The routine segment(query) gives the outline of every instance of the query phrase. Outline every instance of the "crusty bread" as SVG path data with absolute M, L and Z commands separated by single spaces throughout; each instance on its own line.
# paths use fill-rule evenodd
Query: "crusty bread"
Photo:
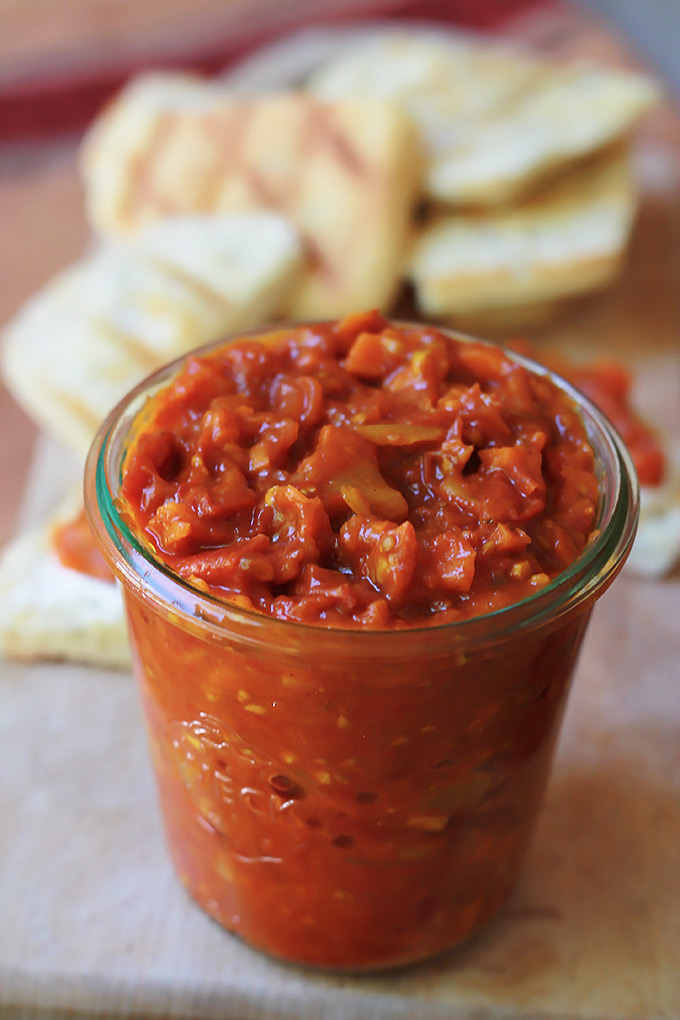
M 428 192 L 443 202 L 472 205 L 492 205 L 514 201 L 557 168 L 596 151 L 625 136 L 636 120 L 658 100 L 660 94 L 652 82 L 643 76 L 601 68 L 572 66 L 554 69 L 539 79 L 535 87 L 522 95 L 517 102 L 489 120 L 464 142 L 441 154 L 431 163 L 428 175 Z
M 390 98 L 400 103 L 416 121 L 422 133 L 428 158 L 426 189 L 431 197 L 449 204 L 483 206 L 512 202 L 552 171 L 597 150 L 624 136 L 640 116 L 659 98 L 658 89 L 643 75 L 581 65 L 556 67 L 518 50 L 480 42 L 458 42 L 419 33 L 403 34 L 380 34 L 334 59 L 312 76 L 308 86 L 316 95 L 334 101 L 353 96 Z
M 69 516 L 81 498 L 79 492 L 76 498 L 72 495 L 49 523 L 25 533 L 6 546 L 0 555 L 0 654 L 8 657 L 32 660 L 47 659 L 63 659 L 84 664 L 128 669 L 131 661 L 121 595 L 115 583 L 103 581 L 63 566 L 49 543 L 53 525 Z
M 130 224 L 131 212 L 126 209 L 127 196 L 132 190 L 146 187 L 145 161 L 150 148 L 161 143 L 166 117 L 184 111 L 198 114 L 209 113 L 219 100 L 222 90 L 202 78 L 186 74 L 161 72 L 142 76 L 131 81 L 118 98 L 104 108 L 88 131 L 83 147 L 81 163 L 85 186 L 86 211 L 92 226 L 102 235 L 119 235 L 139 226 L 138 218 Z
M 454 215 L 437 215 L 423 230 L 415 244 L 409 269 L 421 311 L 436 317 L 480 318 L 481 313 L 494 316 L 532 308 L 605 285 L 614 276 L 627 241 L 635 212 L 635 193 L 625 151 L 618 150 L 602 155 L 527 202 L 511 209 Z
M 89 218 L 96 231 L 110 235 L 129 234 L 155 219 L 173 214 L 210 213 L 269 207 L 288 215 L 306 244 L 308 264 L 298 289 L 292 288 L 286 311 L 294 318 L 334 317 L 369 306 L 388 306 L 396 290 L 414 201 L 423 183 L 417 129 L 397 105 L 378 100 L 328 104 L 295 92 L 248 100 L 230 97 L 208 84 L 200 101 L 196 82 L 151 75 L 123 91 L 95 124 L 84 146 L 82 164 Z M 189 94 L 185 102 L 177 101 L 185 84 Z
M 517 330 L 532 329 L 545 326 L 561 317 L 566 312 L 567 298 L 560 301 L 541 300 L 519 304 L 500 305 L 496 307 L 478 308 L 465 313 L 459 312 L 448 317 L 451 324 L 463 332 L 490 338 L 499 338 Z
M 353 97 L 372 97 L 398 101 L 423 131 L 428 156 L 448 151 L 452 145 L 466 139 L 484 119 L 506 108 L 545 72 L 545 64 L 523 51 L 496 44 L 482 44 L 454 38 L 448 35 L 419 32 L 408 33 L 380 32 L 352 47 L 348 47 L 314 73 L 306 85 L 312 93 L 327 101 L 337 101 Z
M 182 217 L 158 222 L 129 242 L 113 242 L 63 272 L 25 306 L 4 331 L 1 362 L 5 381 L 17 399 L 40 424 L 78 453 L 85 452 L 102 418 L 126 392 L 152 370 L 192 348 L 233 332 L 264 323 L 280 312 L 298 276 L 302 257 L 297 235 L 287 221 L 275 214 L 263 212 L 215 217 Z

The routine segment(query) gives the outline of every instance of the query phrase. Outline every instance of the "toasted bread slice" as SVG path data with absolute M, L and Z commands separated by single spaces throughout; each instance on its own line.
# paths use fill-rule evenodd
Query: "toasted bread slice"
M 552 171 L 597 150 L 626 135 L 636 120 L 660 98 L 657 87 L 643 75 L 581 65 L 555 67 L 522 51 L 485 43 L 449 40 L 419 33 L 378 35 L 325 65 L 310 79 L 309 88 L 319 97 L 336 101 L 353 96 L 390 98 L 400 103 L 419 125 L 428 157 L 426 192 L 440 202 L 457 205 L 484 206 L 509 203 L 530 190 Z
M 129 234 L 152 221 L 171 214 L 212 213 L 260 208 L 273 208 L 289 217 L 305 242 L 308 256 L 307 269 L 298 288 L 292 288 L 286 311 L 294 318 L 329 318 L 370 306 L 388 307 L 397 287 L 414 200 L 421 187 L 423 170 L 416 128 L 397 105 L 382 101 L 349 101 L 330 105 L 301 94 L 291 93 L 253 99 L 228 97 L 206 84 L 202 107 L 196 98 L 196 82 L 187 85 L 190 96 L 184 104 L 175 100 L 183 85 L 168 76 L 152 76 L 123 91 L 95 125 L 84 146 L 82 164 L 90 221 L 98 232 L 111 235 Z
M 72 513 L 80 497 L 79 492 L 74 498 L 72 494 L 49 523 L 20 535 L 0 553 L 0 654 L 7 657 L 31 660 L 62 659 L 84 664 L 127 669 L 131 663 L 122 599 L 116 583 L 101 580 L 63 566 L 51 546 L 50 537 L 53 527 Z
M 486 313 L 532 308 L 605 285 L 615 275 L 631 229 L 635 210 L 635 193 L 626 152 L 619 150 L 602 156 L 521 206 L 494 212 L 437 216 L 423 231 L 415 244 L 410 269 L 421 311 L 437 317 L 468 317 Z
M 313 74 L 306 85 L 312 93 L 327 101 L 337 101 L 353 97 L 373 97 L 397 101 L 417 123 L 424 137 L 429 158 L 439 152 L 447 152 L 451 146 L 468 138 L 483 120 L 507 108 L 545 72 L 545 64 L 521 50 L 495 44 L 482 44 L 439 34 L 420 32 L 413 33 L 381 32 L 344 51 Z
M 131 81 L 118 98 L 104 108 L 87 134 L 82 151 L 82 169 L 86 187 L 86 208 L 92 226 L 100 235 L 119 235 L 139 226 L 139 222 L 126 207 L 128 193 L 147 187 L 145 168 L 148 152 L 161 143 L 167 117 L 182 111 L 193 112 L 199 115 L 210 112 L 219 101 L 221 90 L 200 77 L 185 74 L 160 72 L 141 76 Z M 129 181 L 121 171 L 122 166 L 130 174 Z
M 568 303 L 568 299 L 553 301 L 547 300 L 474 309 L 466 313 L 458 312 L 448 317 L 463 332 L 486 337 L 502 337 L 511 332 L 542 327 L 558 319 L 565 313 Z
M 111 243 L 62 273 L 26 305 L 4 332 L 2 355 L 3 374 L 10 391 L 37 421 L 78 453 L 85 452 L 102 418 L 126 392 L 152 370 L 193 348 L 232 332 L 262 324 L 280 312 L 301 268 L 301 248 L 294 229 L 281 216 L 266 212 L 209 217 L 181 217 L 156 223 L 128 242 Z
M 624 138 L 638 119 L 658 101 L 660 93 L 651 80 L 641 75 L 600 68 L 573 66 L 554 69 L 542 76 L 533 88 L 520 96 L 516 102 L 491 118 L 448 152 L 438 152 L 428 168 L 427 190 L 431 196 L 444 202 L 466 205 L 498 205 L 514 201 L 557 169 Z

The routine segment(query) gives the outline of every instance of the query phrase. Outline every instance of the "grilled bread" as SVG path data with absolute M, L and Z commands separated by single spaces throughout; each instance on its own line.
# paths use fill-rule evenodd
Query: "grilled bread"
M 555 66 L 517 50 L 486 43 L 459 42 L 419 33 L 407 35 L 381 34 L 323 66 L 309 81 L 311 92 L 332 102 L 358 95 L 388 98 L 400 103 L 420 127 L 428 161 L 425 189 L 431 198 L 451 205 L 480 206 L 506 204 L 522 197 L 549 175 L 626 135 L 637 119 L 659 99 L 658 88 L 643 75 L 581 65 Z
M 129 241 L 112 242 L 60 274 L 24 307 L 6 329 L 2 340 L 2 371 L 9 389 L 36 421 L 80 455 L 85 453 L 101 420 L 120 398 L 148 373 L 193 348 L 239 330 L 261 325 L 280 313 L 300 271 L 302 256 L 298 237 L 288 222 L 276 214 L 262 212 L 215 217 L 179 217 L 154 224 Z
M 536 309 L 573 295 L 605 286 L 615 275 L 629 236 L 636 208 L 635 193 L 626 152 L 618 149 L 591 162 L 521 205 L 496 211 L 437 215 L 425 226 L 415 243 L 410 268 L 419 307 L 424 314 L 468 322 L 489 316 L 493 322 L 515 318 L 514 325 L 521 325 L 525 311 L 535 315 Z
M 288 93 L 254 99 L 232 98 L 213 86 L 167 75 L 146 77 L 121 93 L 96 122 L 84 145 L 82 164 L 90 222 L 101 235 L 128 235 L 151 222 L 170 215 L 193 213 L 210 214 L 266 208 L 285 214 L 300 232 L 307 254 L 306 270 L 298 287 L 291 290 L 286 312 L 296 319 L 335 317 L 370 306 L 388 307 L 397 288 L 414 200 L 422 186 L 422 169 L 416 128 L 396 104 L 378 100 L 323 103 L 306 94 Z
M 69 496 L 50 521 L 21 535 L 4 548 L 0 556 L 0 654 L 7 657 L 32 660 L 63 659 L 84 664 L 129 669 L 131 660 L 121 595 L 113 579 L 105 581 L 62 565 L 51 544 L 51 534 L 54 527 L 72 515 L 82 503 L 82 496 L 75 492 Z

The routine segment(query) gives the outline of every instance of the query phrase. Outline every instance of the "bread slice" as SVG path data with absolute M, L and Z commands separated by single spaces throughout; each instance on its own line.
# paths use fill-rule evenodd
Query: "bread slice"
M 419 32 L 378 32 L 360 43 L 342 50 L 338 56 L 320 67 L 307 81 L 307 88 L 322 100 L 335 102 L 354 97 L 369 97 L 394 100 L 399 103 L 416 122 L 423 135 L 427 153 L 430 158 L 469 137 L 484 120 L 508 107 L 546 72 L 544 63 L 519 49 L 503 45 L 474 42 L 438 33 Z
M 597 158 L 531 200 L 514 208 L 467 214 L 437 216 L 423 230 L 415 244 L 409 269 L 421 312 L 437 317 L 468 318 L 482 314 L 519 312 L 603 286 L 615 275 L 633 223 L 636 201 L 626 152 L 620 149 Z
M 552 301 L 548 300 L 473 309 L 466 313 L 460 312 L 453 314 L 449 317 L 458 329 L 466 333 L 492 338 L 502 337 L 517 330 L 524 330 L 544 327 L 560 318 L 567 311 L 568 299 Z
M 486 43 L 453 40 L 421 33 L 400 34 L 382 33 L 342 54 L 318 70 L 309 81 L 310 90 L 323 99 L 336 101 L 354 96 L 389 98 L 400 103 L 419 125 L 429 162 L 425 188 L 431 198 L 452 205 L 484 206 L 508 203 L 532 189 L 552 171 L 597 150 L 624 136 L 636 121 L 660 96 L 655 84 L 642 75 L 582 65 L 555 66 L 517 49 Z
M 153 224 L 132 240 L 112 242 L 63 272 L 27 304 L 5 330 L 2 342 L 2 372 L 9 389 L 36 421 L 78 453 L 85 453 L 101 420 L 123 395 L 151 371 L 196 346 L 263 323 L 279 313 L 300 272 L 302 254 L 296 233 L 286 220 L 274 213 L 257 212 L 211 217 L 180 217 Z
M 168 120 L 184 112 L 198 116 L 211 114 L 225 92 L 204 79 L 186 74 L 160 72 L 141 76 L 132 80 L 118 96 L 100 114 L 87 134 L 82 149 L 81 167 L 84 180 L 86 209 L 91 224 L 98 234 L 116 236 L 136 230 L 144 220 L 158 217 L 141 217 L 141 195 L 153 186 L 147 176 L 148 154 L 163 143 Z M 188 200 L 184 209 L 167 210 L 168 214 L 180 212 L 198 212 L 198 206 Z
M 432 197 L 443 202 L 461 205 L 500 205 L 515 201 L 556 170 L 623 138 L 638 119 L 659 100 L 659 91 L 649 79 L 641 75 L 601 68 L 572 66 L 556 68 L 545 74 L 513 104 L 495 115 L 447 152 L 438 152 L 428 168 L 427 190 Z
M 371 306 L 388 307 L 395 292 L 404 255 L 413 203 L 422 185 L 423 168 L 415 126 L 397 105 L 378 100 L 327 104 L 297 92 L 244 100 L 228 96 L 206 83 L 201 101 L 197 99 L 197 83 L 167 76 L 148 76 L 122 92 L 96 123 L 84 144 L 82 166 L 89 218 L 96 231 L 106 235 L 128 235 L 152 221 L 172 214 L 213 213 L 269 207 L 287 216 L 297 228 L 307 248 L 307 269 L 298 288 L 292 288 L 286 310 L 293 319 L 330 318 Z M 187 100 L 177 99 L 186 84 Z
M 76 504 L 72 495 L 50 522 L 21 535 L 4 548 L 0 556 L 0 654 L 7 657 L 30 660 L 64 660 L 90 665 L 128 669 L 131 663 L 122 598 L 116 584 L 98 579 L 63 566 L 51 546 L 50 537 L 53 527 L 72 512 Z

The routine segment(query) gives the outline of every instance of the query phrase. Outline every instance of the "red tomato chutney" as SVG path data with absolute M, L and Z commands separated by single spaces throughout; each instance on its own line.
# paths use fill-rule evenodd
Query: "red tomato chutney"
M 433 329 L 393 326 L 375 314 L 330 325 L 287 329 L 266 338 L 238 340 L 209 355 L 190 358 L 171 384 L 154 397 L 125 460 L 121 498 L 133 527 L 169 567 L 181 577 L 239 605 L 283 619 L 334 626 L 377 628 L 448 622 L 488 612 L 527 597 L 560 573 L 582 552 L 593 529 L 599 497 L 594 458 L 581 418 L 569 398 L 548 379 L 536 376 L 495 347 L 456 340 Z
M 557 613 L 550 581 L 571 571 L 597 539 L 602 491 L 582 416 L 567 392 L 492 346 L 455 339 L 431 327 L 392 324 L 372 312 L 333 324 L 293 327 L 229 342 L 190 357 L 147 394 L 127 431 L 114 500 L 120 533 L 133 534 L 137 552 L 99 530 L 90 494 L 87 511 L 107 560 L 122 582 L 170 852 L 183 883 L 212 918 L 263 951 L 292 961 L 351 969 L 400 965 L 440 953 L 461 941 L 499 910 L 516 882 L 545 785 L 567 690 L 593 602 L 619 569 L 628 547 L 618 544 L 582 600 L 572 592 Z M 632 540 L 630 506 L 625 542 Z

